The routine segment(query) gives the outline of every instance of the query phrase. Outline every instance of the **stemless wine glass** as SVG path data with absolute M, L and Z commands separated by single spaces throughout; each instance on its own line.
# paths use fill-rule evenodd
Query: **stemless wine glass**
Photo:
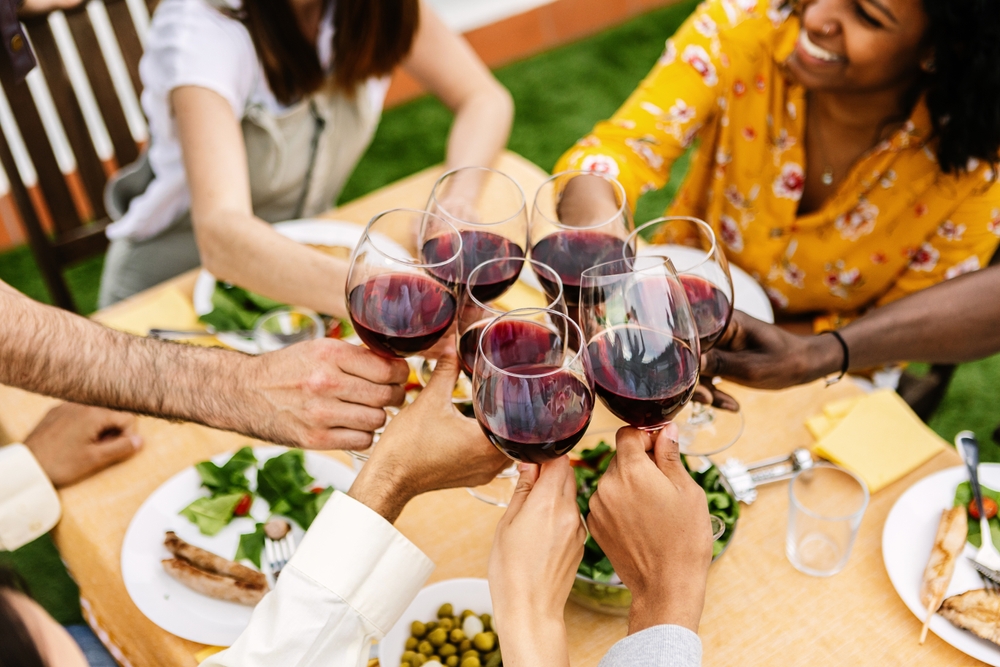
M 567 306 L 573 311 L 579 304 L 580 275 L 583 271 L 596 265 L 630 255 L 635 247 L 629 243 L 631 219 L 624 188 L 618 181 L 607 175 L 586 171 L 566 171 L 554 175 L 541 185 L 535 196 L 529 233 L 532 258 L 554 269 L 562 279 Z M 539 280 L 548 295 L 553 296 L 554 287 L 539 274 Z M 572 201 L 566 203 L 565 196 L 571 196 Z
M 506 174 L 490 168 L 473 166 L 456 169 L 441 176 L 432 189 L 427 208 L 435 216 L 424 218 L 419 234 L 419 245 L 424 262 L 438 262 L 454 251 L 446 244 L 450 236 L 438 234 L 437 221 L 442 219 L 458 229 L 462 238 L 463 272 L 461 282 L 466 282 L 471 271 L 485 261 L 500 258 L 524 258 L 528 239 L 528 219 L 524 194 L 519 184 Z M 495 265 L 491 280 L 481 279 L 475 294 L 482 301 L 491 301 L 504 293 L 518 278 L 519 274 L 513 271 L 520 266 L 511 265 Z
M 686 405 L 693 395 L 699 378 L 700 356 L 698 332 L 685 292 L 669 259 L 655 256 L 642 256 L 608 262 L 582 271 L 580 317 L 593 371 L 597 395 L 613 414 L 633 426 L 648 431 L 660 430 Z
M 448 222 L 428 212 L 409 209 L 395 209 L 378 214 L 370 221 L 360 242 L 353 252 L 346 287 L 348 310 L 356 333 L 371 350 L 387 358 L 407 357 L 425 352 L 436 344 L 448 331 L 454 321 L 462 271 L 462 239 L 457 229 Z M 423 262 L 404 255 L 403 249 L 385 241 L 393 233 L 410 227 L 414 216 L 420 218 L 435 217 L 434 236 L 427 240 L 439 240 L 440 246 L 452 249 L 434 262 Z
M 514 310 L 500 316 L 487 326 L 482 335 L 473 375 L 474 408 L 476 417 L 485 434 L 496 447 L 514 460 L 540 464 L 565 454 L 582 438 L 590 423 L 594 406 L 592 373 L 579 326 L 563 313 L 549 309 L 529 308 Z
M 457 327 L 459 361 L 462 369 L 471 380 L 482 332 L 495 318 L 508 312 L 512 309 L 502 298 L 486 303 L 476 298 L 481 282 L 491 282 L 497 273 L 505 273 L 512 269 L 519 275 L 526 265 L 537 273 L 544 275 L 558 288 L 555 296 L 545 305 L 546 309 L 566 313 L 561 280 L 553 269 L 531 259 L 518 258 L 514 259 L 496 259 L 485 262 L 477 267 L 470 273 L 468 282 L 459 299 Z M 485 502 L 503 507 L 508 505 L 515 489 L 518 476 L 516 464 L 512 464 L 488 484 L 468 489 L 473 496 Z M 465 408 L 470 407 L 472 394 L 470 381 L 469 401 L 454 399 L 464 414 Z M 527 338 L 523 343 L 530 346 L 533 341 Z M 532 351 L 524 350 L 525 354 L 530 356 Z M 460 376 L 458 384 L 464 384 Z M 548 341 L 543 339 L 547 347 Z
M 732 316 L 734 300 L 734 290 L 728 262 L 712 228 L 705 221 L 688 217 L 662 217 L 640 225 L 631 235 L 630 242 L 637 243 L 640 236 L 651 237 L 658 243 L 666 243 L 637 251 L 641 255 L 645 252 L 670 257 L 685 291 L 693 313 L 699 334 L 702 353 L 711 349 L 725 331 Z M 700 402 L 692 402 L 677 419 L 680 430 L 680 449 L 682 453 L 703 456 L 719 453 L 734 444 L 743 432 L 744 421 L 741 411 L 716 410 Z

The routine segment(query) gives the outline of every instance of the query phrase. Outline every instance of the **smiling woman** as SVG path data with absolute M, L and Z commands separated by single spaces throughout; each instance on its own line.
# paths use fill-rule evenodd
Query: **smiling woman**
M 837 326 L 857 313 L 986 265 L 1000 241 L 1000 191 L 995 172 L 1000 141 L 1000 13 L 985 0 L 956 3 L 945 0 L 805 0 L 796 3 L 743 0 L 707 0 L 668 43 L 657 65 L 620 110 L 565 154 L 557 168 L 599 170 L 618 176 L 633 205 L 641 193 L 664 186 L 674 161 L 697 140 L 699 148 L 686 181 L 667 214 L 703 218 L 712 225 L 732 261 L 761 281 L 781 316 L 817 316 L 816 327 Z M 615 201 L 612 194 L 568 186 L 563 199 L 584 198 L 596 216 Z

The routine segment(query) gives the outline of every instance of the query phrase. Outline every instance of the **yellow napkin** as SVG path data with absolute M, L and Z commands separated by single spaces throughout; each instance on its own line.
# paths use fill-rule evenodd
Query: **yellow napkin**
M 823 413 L 807 421 L 807 426 L 819 438 L 813 449 L 820 456 L 856 473 L 867 482 L 870 492 L 874 493 L 909 473 L 946 448 L 948 444 L 925 425 L 893 390 L 881 390 L 852 400 L 839 401 L 826 407 Z
M 207 646 L 194 654 L 195 659 L 200 663 L 207 659 L 207 658 L 219 653 L 225 649 L 225 647 Z
M 533 307 L 543 308 L 547 306 L 549 302 L 544 294 L 519 281 L 513 284 L 505 293 L 494 302 L 497 308 L 504 310 Z
M 136 303 L 130 303 L 128 308 L 119 309 L 113 308 L 107 313 L 99 313 L 94 319 L 109 327 L 140 336 L 146 336 L 151 328 L 183 330 L 195 330 L 204 329 L 204 325 L 200 323 L 189 298 L 176 286 L 155 291 Z M 215 339 L 207 334 L 205 338 L 197 338 L 187 339 L 182 342 L 203 345 L 220 345 Z

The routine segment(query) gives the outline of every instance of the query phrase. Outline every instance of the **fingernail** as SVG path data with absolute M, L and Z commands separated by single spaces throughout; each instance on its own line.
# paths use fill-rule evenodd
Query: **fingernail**
M 141 436 L 137 435 L 130 436 L 131 443 L 135 449 L 139 449 L 143 444 L 143 440 Z
M 522 474 L 531 471 L 531 464 L 520 462 L 517 466 L 518 472 Z

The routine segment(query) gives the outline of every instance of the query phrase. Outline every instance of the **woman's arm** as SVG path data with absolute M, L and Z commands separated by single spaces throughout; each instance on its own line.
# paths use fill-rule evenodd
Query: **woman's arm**
M 464 39 L 452 32 L 424 1 L 420 3 L 420 24 L 411 53 L 403 65 L 404 69 L 456 114 L 447 145 L 446 167 L 452 169 L 467 166 L 489 166 L 507 143 L 512 123 L 514 109 L 511 95 L 494 77 Z
M 183 86 L 173 90 L 171 96 L 192 202 L 192 219 L 203 266 L 217 277 L 282 302 L 306 306 L 323 313 L 345 317 L 344 289 L 348 268 L 348 262 L 325 255 L 282 236 L 253 214 L 246 153 L 241 128 L 229 102 L 216 92 L 196 86 Z

